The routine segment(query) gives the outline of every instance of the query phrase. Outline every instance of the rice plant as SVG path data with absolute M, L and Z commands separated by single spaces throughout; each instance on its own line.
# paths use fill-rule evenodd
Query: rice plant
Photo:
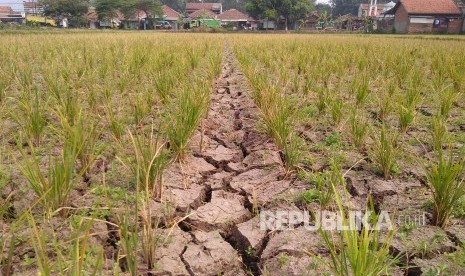
M 48 165 L 48 169 L 45 174 L 41 167 L 41 162 L 33 147 L 31 147 L 31 157 L 20 146 L 19 150 L 23 159 L 23 164 L 19 166 L 20 171 L 26 179 L 44 207 L 49 215 L 53 215 L 54 211 L 59 211 L 63 216 L 67 214 L 67 210 L 62 208 L 68 206 L 68 199 L 71 191 L 84 173 L 83 169 L 75 175 L 74 168 L 76 163 L 78 151 L 75 141 L 69 141 L 65 146 L 61 154 L 56 157 L 49 157 Z
M 129 133 L 133 147 L 134 159 L 129 161 L 132 170 L 134 174 L 140 176 L 136 180 L 138 185 L 148 194 L 154 195 L 156 197 L 161 198 L 163 191 L 163 179 L 162 177 L 164 168 L 166 167 L 169 161 L 168 156 L 168 152 L 165 148 L 165 145 L 158 135 L 154 133 L 153 125 L 149 134 L 133 135 L 130 131 Z
M 32 142 L 36 146 L 40 146 L 44 130 L 47 124 L 46 114 L 46 102 L 40 99 L 39 91 L 34 91 L 32 95 L 25 93 L 22 97 L 19 103 L 20 110 L 20 114 L 12 114 L 20 126 L 27 139 Z
M 456 205 L 463 196 L 465 196 L 465 186 L 463 173 L 465 168 L 465 161 L 463 155 L 461 155 L 457 158 L 455 158 L 451 150 L 446 154 L 441 149 L 437 155 L 437 160 L 430 163 L 430 164 L 426 169 L 426 173 L 429 187 L 432 189 L 434 205 L 433 211 L 432 224 L 444 228 L 450 219 L 451 213 Z
M 186 86 L 181 90 L 179 96 L 173 103 L 171 111 L 167 115 L 168 123 L 168 127 L 166 131 L 170 149 L 173 151 L 177 159 L 183 159 L 187 152 L 188 143 L 203 117 L 206 111 L 209 98 L 209 95 L 201 85 L 193 91 L 189 91 Z
M 344 105 L 342 99 L 338 99 L 340 98 L 333 100 L 331 103 L 331 115 L 333 123 L 336 126 L 340 124 L 343 116 L 344 109 Z
M 336 232 L 322 230 L 320 227 L 320 233 L 330 254 L 331 260 L 328 265 L 334 275 L 356 275 L 360 276 L 369 275 L 388 275 L 398 261 L 398 257 L 392 257 L 390 254 L 390 248 L 394 234 L 394 230 L 388 230 L 387 233 L 379 231 L 379 229 L 370 229 L 370 227 L 364 227 L 359 231 L 357 228 L 356 221 L 349 216 L 348 212 L 344 209 L 341 198 L 334 184 L 332 184 L 341 222 L 341 224 L 349 229 Z M 378 224 L 380 217 L 374 212 L 368 222 L 375 226 Z M 314 254 L 306 252 L 311 256 Z
M 407 132 L 408 128 L 412 125 L 415 117 L 415 108 L 412 106 L 404 106 L 403 104 L 399 104 L 399 127 L 401 132 L 403 133 Z
M 449 86 L 440 93 L 439 100 L 440 107 L 439 108 L 439 114 L 445 118 L 449 118 L 450 112 L 455 102 L 459 95 L 453 88 Z
M 358 113 L 356 109 L 354 109 L 349 120 L 349 132 L 352 143 L 360 150 L 363 150 L 366 141 L 366 137 L 368 133 L 369 128 L 369 124 L 367 119 L 362 115 Z
M 381 129 L 379 136 L 374 138 L 374 144 L 371 149 L 371 153 L 372 159 L 381 172 L 385 179 L 390 179 L 392 175 L 396 168 L 396 163 L 399 156 L 399 151 L 397 143 L 398 139 L 398 135 L 390 129 L 389 129 L 384 126 Z
M 447 125 L 444 118 L 441 116 L 433 116 L 431 125 L 432 127 L 432 141 L 433 149 L 436 153 L 437 152 L 441 151 L 444 144 L 448 142 L 448 132 Z

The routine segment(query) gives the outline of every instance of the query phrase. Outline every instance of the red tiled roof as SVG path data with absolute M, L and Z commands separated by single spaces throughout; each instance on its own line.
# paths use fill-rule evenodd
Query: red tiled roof
M 217 15 L 209 10 L 203 9 L 199 10 L 197 10 L 189 14 L 189 17 L 193 19 L 197 18 L 202 17 L 202 18 L 215 19 Z
M 163 5 L 162 7 L 163 13 L 164 18 L 170 20 L 177 20 L 180 16 L 180 14 L 168 6 L 167 5 Z
M 184 9 L 188 12 L 191 12 L 199 10 L 208 10 L 213 12 L 217 12 L 217 13 L 221 12 L 222 8 L 222 4 L 220 3 L 212 3 L 192 2 L 188 2 L 190 3 L 186 3 L 186 8 Z
M 14 12 L 13 11 L 11 7 L 9 6 L 0 6 L 0 13 L 6 13 L 10 14 Z
M 433 15 L 436 14 L 447 15 L 445 14 L 462 15 L 461 10 L 457 6 L 453 0 L 400 0 L 399 4 L 403 5 L 406 10 L 408 14 L 429 14 Z
M 249 16 L 235 9 L 230 9 L 226 11 L 225 11 L 217 17 L 223 21 L 247 21 Z
M 38 2 L 23 2 L 24 8 L 27 9 L 41 8 L 43 6 Z

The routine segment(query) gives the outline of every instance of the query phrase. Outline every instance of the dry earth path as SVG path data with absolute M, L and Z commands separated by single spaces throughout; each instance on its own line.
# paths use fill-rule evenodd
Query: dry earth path
M 250 96 L 247 83 L 230 48 L 226 46 L 221 75 L 211 96 L 211 104 L 207 118 L 203 121 L 201 129 L 195 135 L 191 144 L 192 155 L 181 164 L 177 163 L 167 169 L 164 176 L 165 182 L 164 203 L 154 202 L 155 213 L 167 215 L 177 213 L 179 217 L 188 216 L 180 225 L 169 233 L 173 242 L 165 244 L 159 251 L 158 274 L 177 275 L 265 275 L 291 274 L 298 275 L 312 273 L 312 260 L 304 255 L 301 249 L 314 250 L 322 245 L 317 233 L 307 233 L 302 229 L 282 233 L 260 230 L 258 211 L 264 208 L 271 209 L 297 210 L 296 206 L 282 199 L 284 195 L 304 188 L 301 183 L 284 177 L 284 168 L 280 153 L 270 137 L 260 129 L 260 113 Z

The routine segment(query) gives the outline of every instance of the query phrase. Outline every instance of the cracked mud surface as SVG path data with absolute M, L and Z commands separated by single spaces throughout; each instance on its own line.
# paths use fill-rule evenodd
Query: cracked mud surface
M 278 149 L 269 136 L 259 131 L 259 111 L 248 93 L 246 79 L 242 74 L 231 50 L 226 48 L 221 76 L 211 97 L 211 106 L 200 130 L 193 137 L 190 148 L 193 154 L 181 164 L 176 163 L 166 170 L 164 177 L 166 189 L 164 193 L 165 199 L 180 216 L 188 215 L 182 225 L 183 231 L 179 229 L 171 234 L 171 239 L 177 241 L 176 246 L 170 245 L 160 251 L 172 252 L 161 255 L 157 273 L 172 275 L 246 275 L 251 273 L 257 275 L 266 270 L 275 270 L 277 256 L 282 253 L 292 256 L 298 265 L 296 271 L 303 269 L 302 264 L 308 265 L 311 260 L 305 260 L 299 245 L 314 242 L 320 238 L 317 233 L 307 234 L 308 240 L 302 241 L 299 236 L 301 231 L 282 238 L 276 233 L 260 230 L 259 218 L 256 214 L 258 209 L 273 207 L 282 209 L 299 210 L 291 204 L 279 207 L 279 197 L 293 189 L 294 179 L 284 179 L 284 168 Z M 153 207 L 160 212 L 163 204 L 154 201 Z M 183 250 L 179 251 L 180 242 Z

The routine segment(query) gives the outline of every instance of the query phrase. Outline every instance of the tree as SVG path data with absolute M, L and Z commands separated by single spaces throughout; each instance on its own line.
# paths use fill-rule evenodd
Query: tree
M 339 16 L 344 15 L 350 13 L 354 15 L 358 15 L 358 8 L 361 3 L 367 3 L 367 1 L 365 0 L 331 0 L 331 4 L 333 7 L 333 16 Z
M 44 9 L 44 15 L 56 18 L 67 18 L 70 26 L 81 26 L 85 23 L 84 16 L 88 11 L 89 6 L 89 2 L 86 0 L 39 0 Z
M 329 13 L 330 15 L 331 13 L 331 5 L 324 3 L 319 3 L 315 5 L 315 9 L 316 11 L 319 15 L 324 13 L 325 12 Z
M 156 0 L 95 0 L 95 6 L 99 19 L 115 17 L 117 11 L 120 11 L 126 19 L 133 17 L 137 10 L 144 11 L 148 17 L 162 16 L 162 11 L 160 2 Z
M 311 2 L 307 0 L 248 0 L 245 7 L 247 12 L 251 15 L 259 19 L 271 19 L 277 21 L 283 18 L 285 26 L 285 30 L 288 30 L 288 23 L 291 21 L 296 22 L 307 17 L 313 9 L 313 6 Z
M 40 2 L 44 8 L 44 13 L 46 16 L 50 16 L 58 18 L 59 17 L 79 17 L 85 15 L 88 11 L 89 3 L 85 0 L 41 0 Z

